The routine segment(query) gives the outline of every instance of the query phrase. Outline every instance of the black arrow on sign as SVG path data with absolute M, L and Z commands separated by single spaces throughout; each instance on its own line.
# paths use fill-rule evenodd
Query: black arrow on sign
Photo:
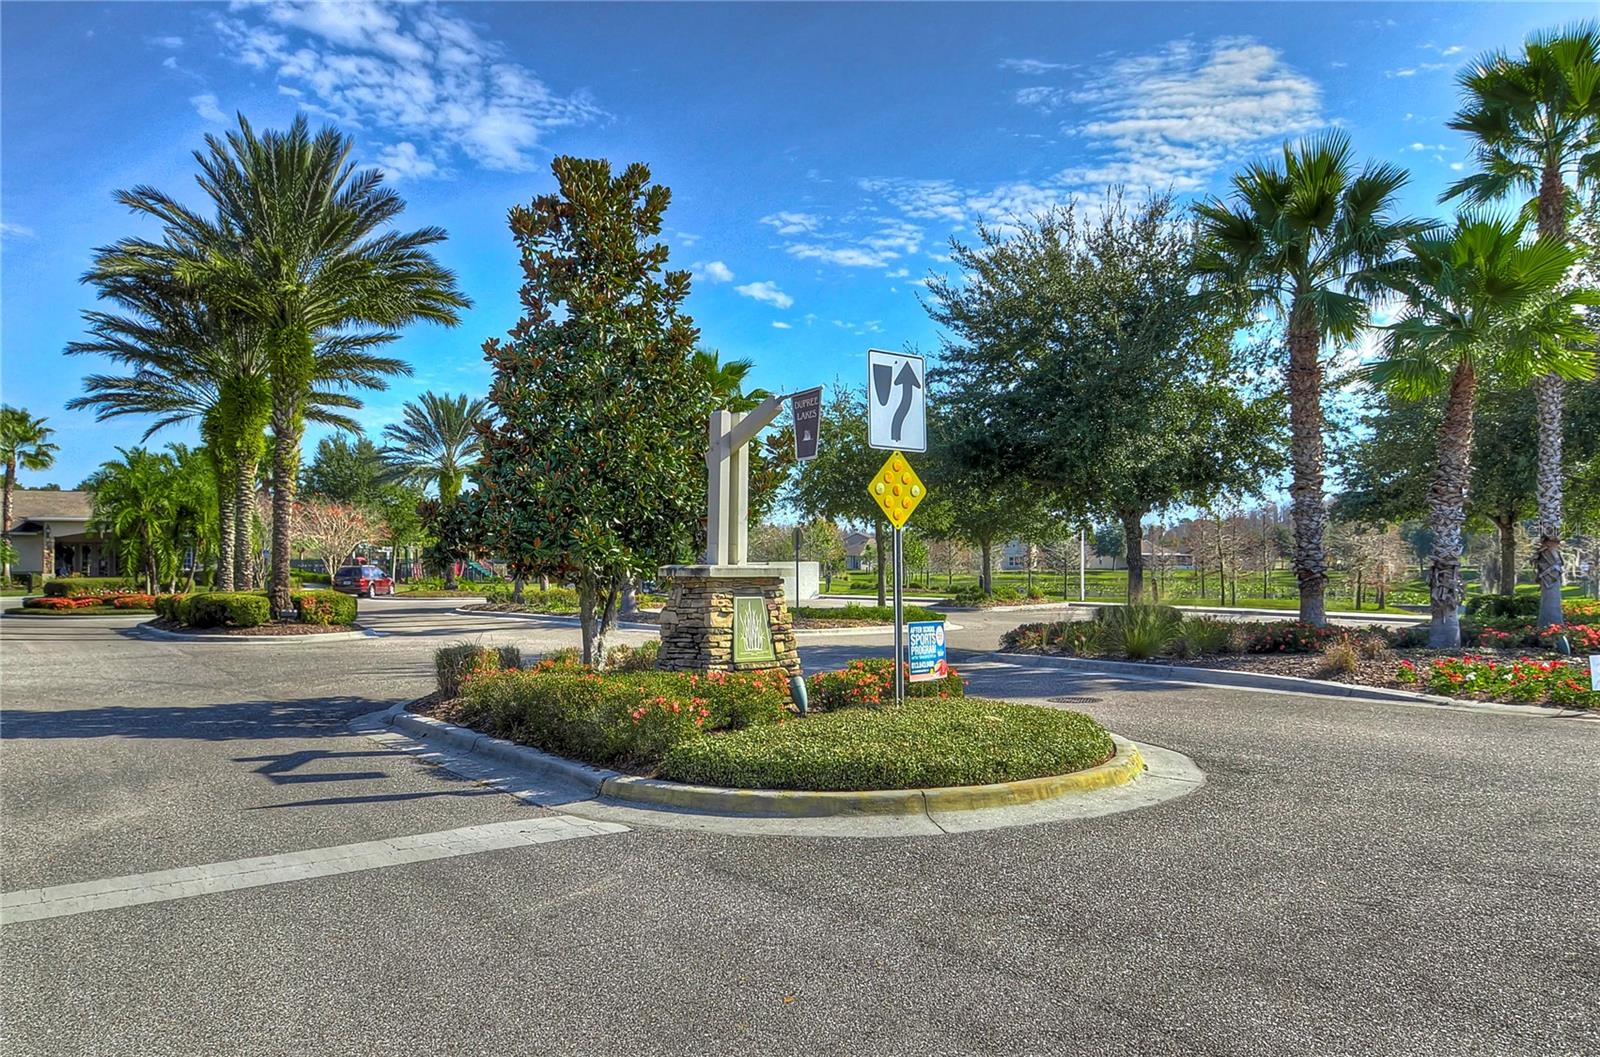
M 911 407 L 915 389 L 920 389 L 922 384 L 910 364 L 906 361 L 894 382 L 901 387 L 901 401 L 891 421 L 891 440 L 900 441 L 902 427 Z

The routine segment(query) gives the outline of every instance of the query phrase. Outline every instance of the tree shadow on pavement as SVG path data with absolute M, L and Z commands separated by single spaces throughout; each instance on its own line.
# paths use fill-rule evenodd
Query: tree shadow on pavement
M 348 726 L 350 718 L 396 704 L 400 699 L 382 699 L 347 695 L 302 699 L 185 706 L 105 706 L 74 709 L 0 709 L 0 740 L 120 738 L 182 739 L 209 741 L 336 737 L 353 736 Z

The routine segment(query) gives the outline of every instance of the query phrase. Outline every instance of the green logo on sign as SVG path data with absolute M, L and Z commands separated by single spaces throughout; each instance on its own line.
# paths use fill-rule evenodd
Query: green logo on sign
M 733 626 L 733 661 L 737 663 L 776 660 L 768 619 L 768 611 L 764 597 L 756 595 L 743 595 L 734 597 Z

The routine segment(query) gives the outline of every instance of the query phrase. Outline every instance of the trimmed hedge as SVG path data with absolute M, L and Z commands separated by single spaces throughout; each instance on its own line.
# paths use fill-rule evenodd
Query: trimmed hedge
M 596 673 L 573 665 L 559 665 L 547 660 L 531 668 L 470 677 L 462 688 L 462 720 L 469 726 L 589 763 L 605 765 L 621 762 L 652 764 L 677 742 L 713 731 L 728 731 L 775 724 L 785 719 L 789 704 L 787 673 L 782 668 L 731 674 L 716 672 L 705 675 L 677 672 Z
M 893 607 L 851 603 L 841 607 L 801 606 L 792 607 L 791 612 L 797 618 L 828 620 L 847 620 L 893 624 Z M 902 612 L 904 621 L 942 621 L 946 619 L 944 613 L 919 606 L 903 605 Z
M 446 699 L 458 697 L 463 684 L 469 679 L 507 669 L 515 669 L 521 667 L 521 655 L 518 647 L 510 645 L 490 647 L 474 643 L 458 643 L 435 650 L 436 689 Z
M 660 776 L 671 780 L 724 787 L 827 791 L 928 788 L 1014 781 L 1073 772 L 1100 764 L 1113 754 L 1112 737 L 1095 720 L 1076 712 L 983 699 L 937 700 L 914 699 L 897 708 L 841 710 L 714 736 L 685 739 L 674 744 L 663 756 Z
M 245 592 L 210 592 L 191 595 L 181 606 L 181 622 L 198 628 L 221 627 L 252 628 L 267 622 L 271 616 L 270 600 L 265 593 Z
M 535 588 L 524 588 L 522 603 L 513 603 L 513 587 L 507 585 L 489 585 L 482 592 L 485 603 L 501 605 L 518 604 L 530 612 L 556 613 L 561 614 L 576 613 L 579 609 L 579 598 L 576 589 L 557 586 L 542 590 Z
M 358 602 L 355 596 L 329 589 L 297 592 L 290 596 L 300 623 L 324 626 L 331 625 L 347 625 L 355 623 L 358 611 Z
M 131 580 L 119 577 L 67 577 L 52 579 L 44 583 L 43 594 L 50 597 L 79 597 L 119 591 L 131 591 L 135 587 Z
M 1493 595 L 1475 595 L 1466 600 L 1465 614 L 1468 619 L 1519 619 L 1532 622 L 1538 618 L 1540 601 L 1538 594 L 1525 594 L 1515 596 Z

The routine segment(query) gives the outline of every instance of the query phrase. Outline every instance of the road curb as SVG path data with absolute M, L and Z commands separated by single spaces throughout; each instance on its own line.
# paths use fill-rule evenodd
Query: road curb
M 1123 675 L 1153 680 L 1317 696 L 1335 697 L 1376 702 L 1447 707 L 1541 716 L 1570 716 L 1600 720 L 1600 713 L 1576 709 L 1559 709 L 1536 705 L 1463 699 L 1411 691 L 1298 677 L 1159 663 L 1140 663 L 1025 653 L 971 651 L 969 655 L 995 662 L 1018 663 L 1020 659 L 1068 668 L 1088 674 Z
M 306 645 L 314 643 L 349 641 L 381 637 L 382 633 L 369 628 L 361 628 L 357 631 L 285 636 L 236 636 L 174 632 L 152 627 L 147 623 L 140 623 L 128 629 L 135 636 L 157 641 L 262 645 Z
M 1026 804 L 1131 782 L 1146 769 L 1136 745 L 1113 734 L 1116 750 L 1112 758 L 1094 767 L 1073 773 L 1004 783 L 918 789 L 833 792 L 740 789 L 700 786 L 623 775 L 605 782 L 600 793 L 609 798 L 713 814 L 765 817 L 824 817 L 858 815 L 910 815 L 936 811 L 945 812 L 981 810 Z
M 534 774 L 574 783 L 597 797 L 650 808 L 756 818 L 821 818 L 847 816 L 901 816 L 1013 807 L 1131 783 L 1147 770 L 1137 745 L 1114 734 L 1115 753 L 1111 759 L 1079 772 L 1004 783 L 924 789 L 829 792 L 739 789 L 691 785 L 639 777 L 581 763 L 409 711 L 402 705 L 365 718 L 419 740 L 448 747 L 464 754 L 487 758 Z

